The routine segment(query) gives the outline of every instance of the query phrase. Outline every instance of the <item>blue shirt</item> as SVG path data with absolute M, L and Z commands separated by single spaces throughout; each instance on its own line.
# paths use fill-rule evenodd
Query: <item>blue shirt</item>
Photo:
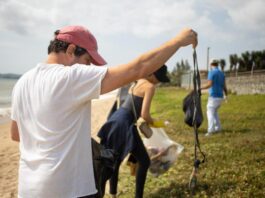
M 210 80 L 212 81 L 212 85 L 210 89 L 209 90 L 209 95 L 212 97 L 219 98 L 223 98 L 223 90 L 225 81 L 225 77 L 223 72 L 218 69 L 218 67 L 214 67 L 208 74 L 208 80 Z

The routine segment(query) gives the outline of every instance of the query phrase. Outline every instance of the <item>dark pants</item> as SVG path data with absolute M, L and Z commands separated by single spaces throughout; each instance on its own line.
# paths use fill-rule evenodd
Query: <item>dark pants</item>
M 139 165 L 137 170 L 136 177 L 136 183 L 135 198 L 142 198 L 143 196 L 145 182 L 148 168 L 149 168 L 150 164 L 150 160 L 148 154 L 140 137 L 138 133 L 137 132 L 136 145 L 134 149 L 133 149 L 131 153 L 132 155 L 137 161 Z M 113 194 L 117 194 L 117 189 L 118 179 L 119 169 L 121 162 L 122 161 L 118 161 L 115 167 L 114 173 L 113 174 L 110 180 L 110 193 Z

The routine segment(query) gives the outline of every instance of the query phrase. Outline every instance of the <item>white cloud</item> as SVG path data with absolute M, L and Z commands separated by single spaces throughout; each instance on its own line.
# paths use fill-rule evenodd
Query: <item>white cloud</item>
M 54 10 L 53 20 L 60 24 L 70 23 L 75 24 L 79 23 L 90 27 L 94 32 L 106 35 L 113 35 L 121 33 L 129 33 L 141 37 L 151 37 L 169 31 L 178 27 L 181 27 L 190 22 L 196 17 L 192 7 L 192 1 L 171 1 L 149 0 L 142 1 L 138 0 L 134 1 L 129 0 L 117 1 L 114 4 L 107 0 L 100 0 L 96 1 L 79 1 L 73 5 L 72 1 L 56 1 L 56 6 Z
M 264 9 L 265 7 L 265 1 L 263 0 L 254 0 L 248 1 L 250 0 L 231 1 L 227 0 L 223 1 L 219 0 L 219 5 L 223 7 L 223 9 L 227 10 L 228 15 L 231 17 L 231 21 L 233 22 L 233 25 L 244 30 L 251 31 L 259 31 L 264 32 L 265 26 L 265 19 L 264 21 L 265 15 Z
M 39 32 L 44 30 L 46 26 L 49 22 L 49 17 L 48 19 L 46 14 L 47 14 L 44 10 L 33 7 L 29 4 L 27 4 L 17 0 L 12 0 L 8 1 L 3 1 L 1 2 L 0 13 L 0 25 L 1 29 L 2 29 L 15 32 L 19 34 L 27 34 L 36 32 L 39 33 Z
M 114 4 L 107 0 L 90 1 L 80 0 L 74 3 L 72 0 L 58 0 L 52 1 L 46 0 L 46 6 L 42 4 L 38 5 L 41 1 L 36 2 L 32 0 L 23 1 L 23 3 L 18 0 L 12 0 L 4 3 L 1 7 L 1 26 L 6 29 L 20 33 L 28 33 L 32 28 L 52 26 L 63 26 L 69 24 L 79 24 L 88 26 L 96 32 L 105 35 L 121 33 L 130 33 L 140 37 L 151 37 L 192 23 L 197 17 L 193 9 L 192 1 L 171 1 L 149 0 L 142 1 L 138 0 L 134 1 L 129 0 L 117 1 Z
M 227 56 L 226 53 L 236 53 L 241 50 L 250 49 L 248 50 L 264 48 L 265 28 L 265 13 L 263 10 L 265 6 L 265 0 L 214 0 L 216 1 L 208 0 L 203 1 L 195 0 L 94 0 L 77 0 L 79 1 L 68 0 L 0 0 L 0 45 L 5 47 L 5 51 L 13 51 L 15 44 L 17 50 L 21 49 L 21 58 L 23 52 L 31 51 L 32 55 L 29 59 L 34 57 L 34 54 L 43 54 L 43 49 L 55 30 L 63 26 L 76 24 L 88 27 L 96 36 L 100 42 L 101 49 L 109 58 L 109 62 L 115 64 L 126 61 L 134 55 L 149 49 L 156 46 L 170 37 L 175 35 L 181 29 L 188 26 L 194 28 L 199 34 L 199 44 L 198 51 L 200 50 L 203 58 L 206 51 L 207 46 L 211 46 L 211 52 L 216 52 L 218 56 Z M 2 50 L 0 53 L 3 64 L 11 68 L 15 64 L 10 62 L 11 55 L 6 55 Z M 186 58 L 186 49 L 178 53 L 176 57 Z M 18 64 L 33 65 L 29 60 L 24 60 Z M 31 47 L 41 44 L 39 51 Z M 122 49 L 122 56 L 117 52 L 113 52 Z M 222 48 L 222 52 L 217 50 Z M 35 55 L 36 59 L 40 56 Z M 30 60 L 34 62 L 37 60 Z
M 186 0 L 182 1 L 170 0 L 137 0 L 133 1 L 129 0 L 112 1 L 106 0 L 89 1 L 85 0 L 74 1 L 70 0 L 48 0 L 44 1 L 38 0 L 14 0 L 4 1 L 2 0 L 0 10 L 0 27 L 21 34 L 26 34 L 33 31 L 37 34 L 44 31 L 49 27 L 58 27 L 70 24 L 78 24 L 87 26 L 95 33 L 103 35 L 113 35 L 121 33 L 129 33 L 138 37 L 149 38 L 187 26 L 195 27 L 205 34 L 219 33 L 225 38 L 229 37 L 229 30 L 223 30 L 218 27 L 218 24 L 214 24 L 210 16 L 218 10 L 222 10 L 227 13 L 229 18 L 226 18 L 228 24 L 236 27 L 231 27 L 232 31 L 237 28 L 243 29 L 249 31 L 263 31 L 265 27 L 265 13 L 263 10 L 265 6 L 265 1 L 261 0 L 254 0 L 250 1 L 246 0 L 231 1 L 227 0 L 221 1 L 205 1 L 204 11 L 198 9 L 199 2 L 195 0 Z

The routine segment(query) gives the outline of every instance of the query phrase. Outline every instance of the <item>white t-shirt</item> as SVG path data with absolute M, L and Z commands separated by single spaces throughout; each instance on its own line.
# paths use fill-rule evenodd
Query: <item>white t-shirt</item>
M 100 97 L 101 82 L 107 71 L 106 67 L 87 66 L 78 64 L 71 66 L 65 66 L 57 64 L 47 64 L 41 63 L 34 68 L 23 75 L 16 84 L 13 91 L 12 102 L 12 113 L 11 118 L 17 122 L 20 136 L 20 152 L 18 197 L 25 198 L 74 198 L 93 194 L 97 193 L 94 180 L 91 145 L 91 100 Z

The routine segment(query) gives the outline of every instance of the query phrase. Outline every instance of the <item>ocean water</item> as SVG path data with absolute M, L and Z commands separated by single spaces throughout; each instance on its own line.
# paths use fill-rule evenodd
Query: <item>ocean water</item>
M 10 79 L 0 78 L 0 124 L 8 119 L 9 119 L 10 115 L 11 99 L 12 91 L 14 86 L 17 81 L 17 79 Z
M 0 78 L 0 108 L 5 107 L 10 107 L 11 103 L 11 100 L 12 90 L 14 86 L 17 81 L 17 79 L 10 79 Z
M 11 107 L 11 103 L 12 91 L 14 86 L 17 81 L 17 79 L 10 79 L 0 78 L 0 124 L 1 124 L 8 121 L 10 118 Z M 100 96 L 99 100 L 106 99 L 111 97 L 115 97 L 117 94 L 118 90 L 115 90 L 111 92 Z

